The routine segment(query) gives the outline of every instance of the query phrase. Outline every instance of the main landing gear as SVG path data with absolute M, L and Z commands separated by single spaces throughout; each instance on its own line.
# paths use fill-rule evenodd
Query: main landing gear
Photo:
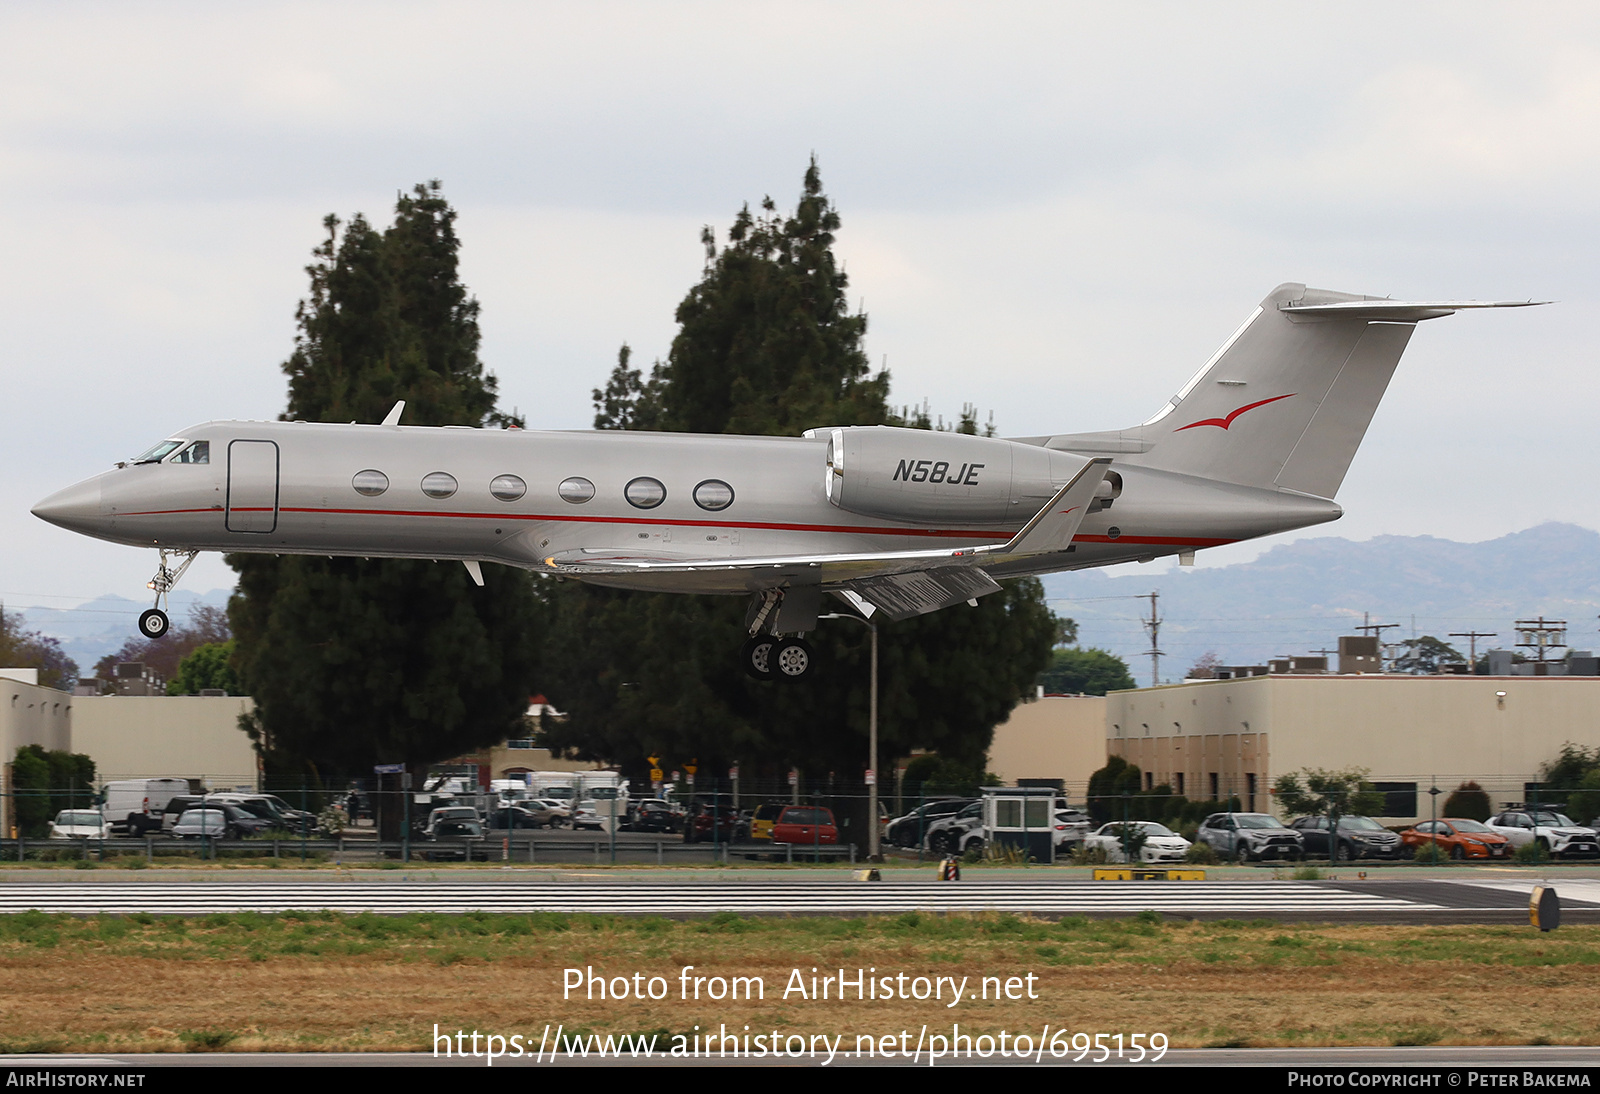
M 170 630 L 170 619 L 163 609 L 167 604 L 168 594 L 186 571 L 197 555 L 198 551 L 172 551 L 162 547 L 157 572 L 146 587 L 156 592 L 155 607 L 141 613 L 138 622 L 139 633 L 146 639 L 160 639 Z M 181 560 L 174 569 L 168 565 L 169 557 Z
M 808 642 L 798 636 L 785 638 L 768 634 L 754 635 L 744 643 L 741 653 L 741 661 L 747 674 L 758 680 L 785 679 L 802 679 L 810 674 L 814 660 L 814 651 Z
M 743 645 L 740 656 L 741 664 L 748 675 L 757 680 L 798 680 L 806 678 L 811 673 L 815 658 L 811 645 L 798 635 L 786 637 L 773 633 L 763 633 L 770 623 L 778 622 L 785 597 L 784 590 L 772 589 L 758 594 L 752 602 L 749 623 L 750 638 Z

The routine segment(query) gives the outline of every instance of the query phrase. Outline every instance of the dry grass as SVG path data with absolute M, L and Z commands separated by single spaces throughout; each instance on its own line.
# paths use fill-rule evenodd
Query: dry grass
M 1262 921 L 1161 924 L 1150 917 L 1053 923 L 1009 916 L 748 919 L 726 914 L 690 922 L 581 916 L 244 914 L 184 918 L 51 916 L 28 912 L 0 919 L 0 1051 L 427 1050 L 434 1027 L 538 1036 L 546 1024 L 599 1032 L 691 1032 L 695 1026 L 831 1034 L 909 1030 L 1019 1031 L 1165 1032 L 1174 1046 L 1269 1045 L 1593 1043 L 1588 1005 L 1600 984 L 1600 927 L 1568 927 L 1546 936 L 1525 927 L 1286 926 Z M 809 1001 L 781 996 L 792 969 L 877 968 L 877 975 L 972 977 L 1036 975 L 1038 999 L 965 1001 L 952 1009 L 934 1001 Z M 562 969 L 590 966 L 607 976 L 660 975 L 672 989 L 663 1001 L 562 999 Z M 763 976 L 765 1001 L 684 1002 L 678 998 L 680 968 L 689 964 L 701 975 Z

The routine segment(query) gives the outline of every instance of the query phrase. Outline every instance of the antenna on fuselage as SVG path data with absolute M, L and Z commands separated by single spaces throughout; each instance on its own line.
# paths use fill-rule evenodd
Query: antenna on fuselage
M 404 400 L 399 400 L 382 421 L 382 426 L 398 426 L 401 414 L 406 404 Z

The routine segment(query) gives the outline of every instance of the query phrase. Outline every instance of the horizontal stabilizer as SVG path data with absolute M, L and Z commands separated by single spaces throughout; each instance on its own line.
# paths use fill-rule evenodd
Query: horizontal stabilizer
M 948 566 L 935 569 L 893 574 L 848 582 L 845 588 L 870 604 L 892 622 L 928 613 L 997 591 L 1002 587 L 985 571 L 976 567 Z
M 1370 321 L 1414 322 L 1445 316 L 1461 310 L 1539 306 L 1549 301 L 1499 301 L 1495 302 L 1471 301 L 1412 302 L 1383 299 L 1362 299 L 1325 303 L 1301 304 L 1284 304 L 1278 309 L 1288 316 L 1315 316 L 1344 319 L 1364 319 Z

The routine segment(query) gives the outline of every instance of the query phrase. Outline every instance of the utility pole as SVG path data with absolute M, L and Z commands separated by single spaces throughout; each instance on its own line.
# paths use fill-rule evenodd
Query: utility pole
M 1534 649 L 1537 653 L 1537 662 L 1545 663 L 1547 650 L 1566 647 L 1566 636 L 1567 622 L 1562 620 L 1547 620 L 1541 616 L 1534 620 L 1516 620 L 1514 626 L 1522 640 L 1517 643 L 1518 646 Z
M 1498 632 L 1451 632 L 1448 637 L 1469 637 L 1469 671 L 1475 672 L 1476 661 L 1475 652 L 1475 642 L 1478 637 L 1496 637 Z
M 1384 624 L 1378 625 L 1370 624 L 1370 613 L 1364 612 L 1364 624 L 1356 629 L 1364 633 L 1371 632 L 1372 636 L 1378 640 L 1380 663 L 1380 669 L 1387 671 L 1387 667 L 1383 664 L 1384 658 L 1384 645 L 1381 639 L 1382 630 L 1398 628 L 1401 624 Z
M 1141 617 L 1141 621 L 1150 635 L 1151 647 L 1147 654 L 1151 657 L 1152 673 L 1152 686 L 1160 686 L 1159 663 L 1162 652 L 1159 648 L 1158 635 L 1162 621 L 1157 612 L 1159 592 L 1154 590 L 1151 594 L 1140 595 L 1136 599 L 1150 599 L 1150 615 L 1148 619 Z

